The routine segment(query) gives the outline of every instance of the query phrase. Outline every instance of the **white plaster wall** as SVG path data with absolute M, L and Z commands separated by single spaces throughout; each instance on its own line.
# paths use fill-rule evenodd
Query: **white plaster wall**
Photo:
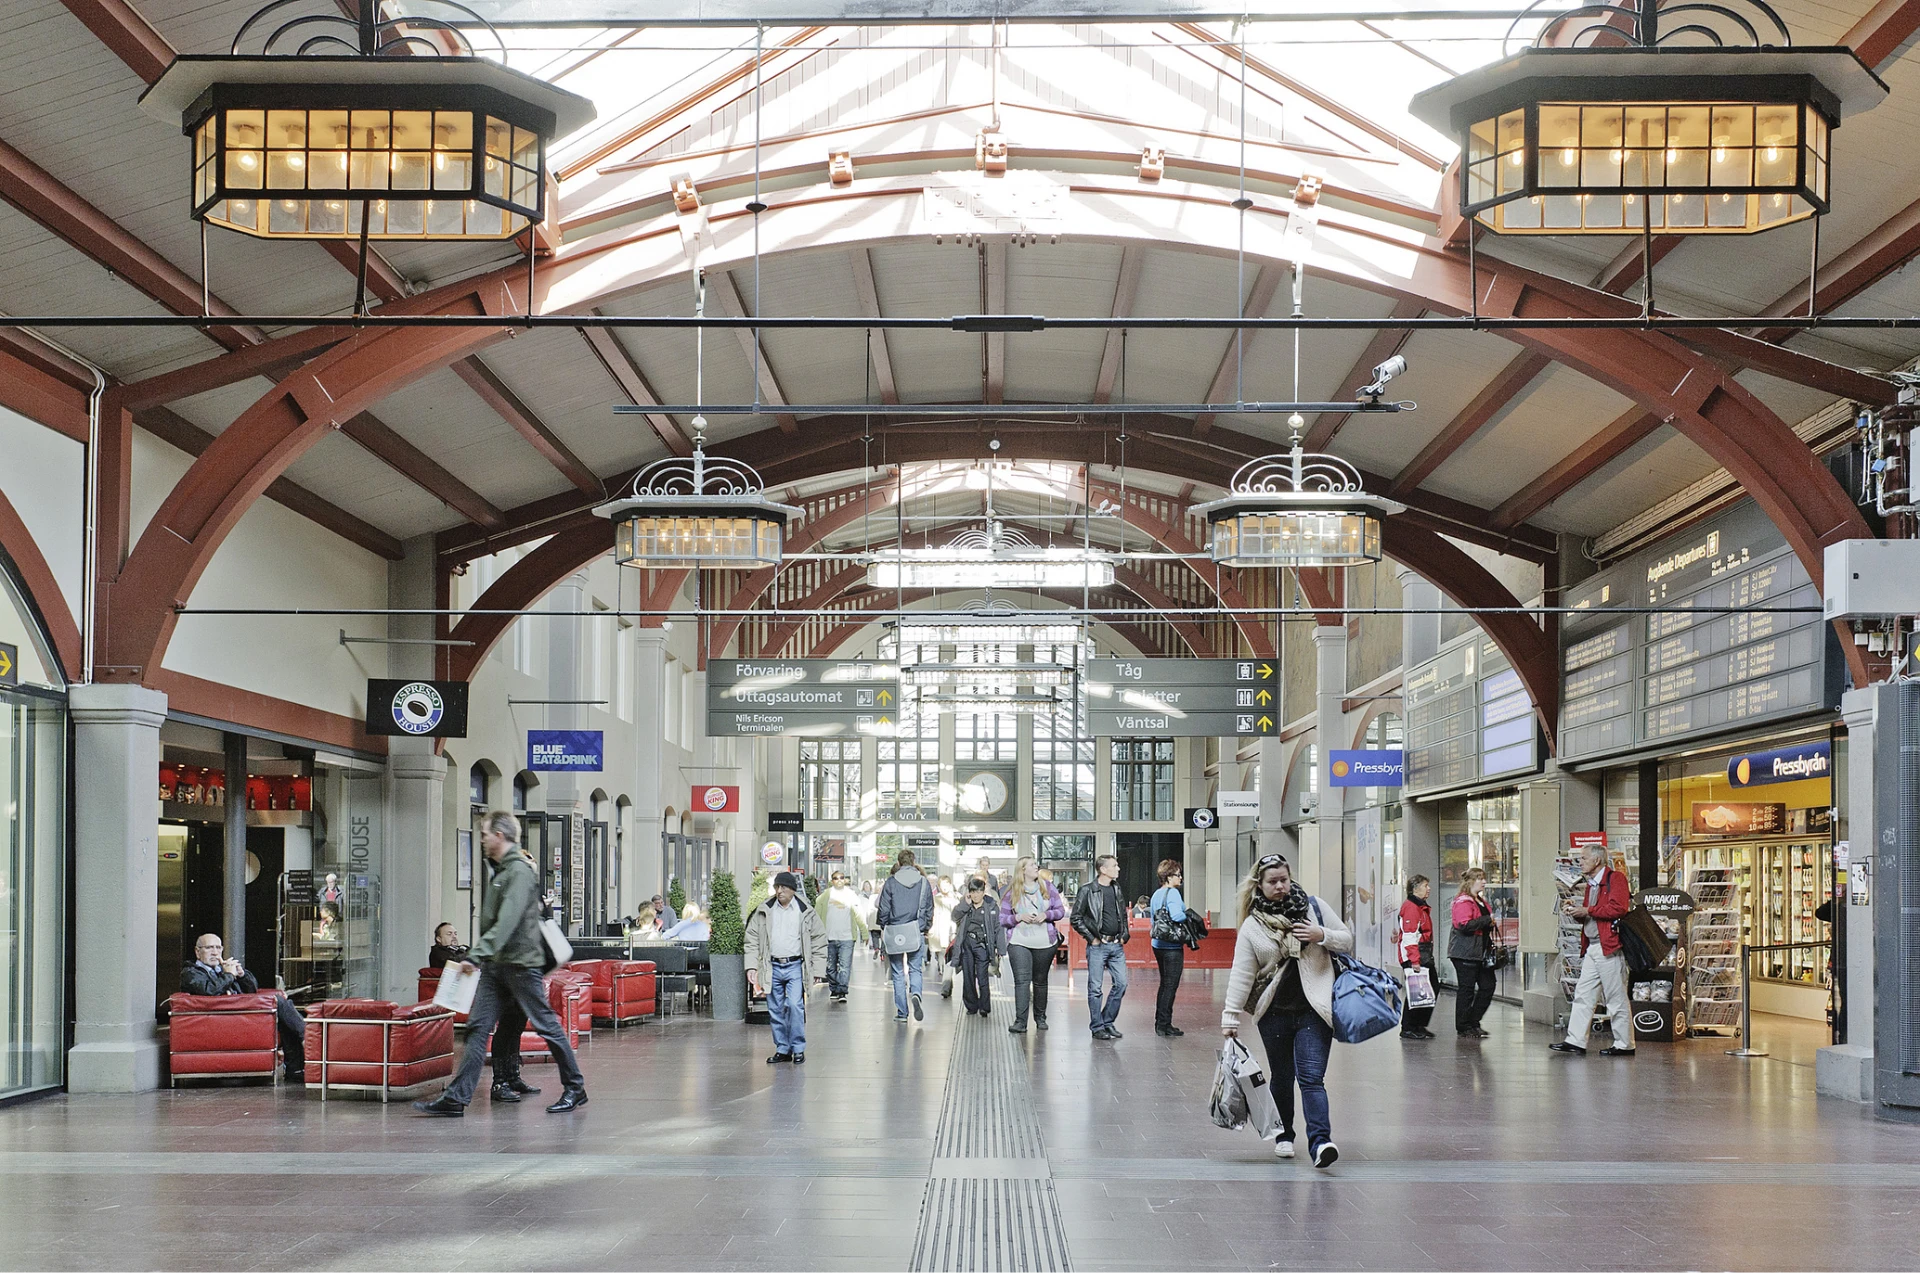
M 85 445 L 5 408 L 0 408 L 0 483 L 0 490 L 22 519 L 60 585 L 71 612 L 77 619 L 82 611 L 85 469 Z
M 165 668 L 339 714 L 362 718 L 366 678 L 386 676 L 386 650 L 371 646 L 341 646 L 339 633 L 378 635 L 386 631 L 383 617 L 209 617 L 181 617 L 163 661 Z M 254 503 L 218 549 L 188 601 L 193 608 L 385 608 L 388 601 L 388 562 L 267 499 Z M 136 541 L 164 498 L 192 462 L 189 457 L 141 431 L 134 432 L 132 526 Z

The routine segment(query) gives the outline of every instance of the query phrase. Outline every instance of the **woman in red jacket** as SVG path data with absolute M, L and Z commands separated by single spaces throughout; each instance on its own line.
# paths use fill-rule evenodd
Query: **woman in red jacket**
M 1434 963 L 1432 914 L 1428 898 L 1430 879 L 1419 874 L 1410 880 L 1399 914 L 1399 952 L 1403 969 L 1417 965 L 1426 968 L 1431 983 Z M 1406 1008 L 1400 1037 L 1409 1040 L 1430 1040 L 1436 1037 L 1427 1028 L 1433 1014 L 1433 1005 Z

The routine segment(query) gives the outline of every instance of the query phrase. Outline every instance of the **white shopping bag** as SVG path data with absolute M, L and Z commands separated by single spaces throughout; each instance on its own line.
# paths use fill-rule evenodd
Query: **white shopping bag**
M 1257 1130 L 1263 1139 L 1271 1141 L 1281 1133 L 1281 1122 L 1265 1072 L 1248 1053 L 1236 1062 L 1236 1078 L 1246 1105 L 1248 1123 Z
M 444 969 L 432 1003 L 436 1006 L 445 1008 L 457 1013 L 470 1013 L 478 988 L 480 976 L 478 969 L 468 972 L 458 964 L 449 964 Z
M 1407 994 L 1406 1006 L 1410 1009 L 1434 1007 L 1436 1001 L 1434 988 L 1429 970 L 1419 965 L 1406 969 L 1404 975 Z

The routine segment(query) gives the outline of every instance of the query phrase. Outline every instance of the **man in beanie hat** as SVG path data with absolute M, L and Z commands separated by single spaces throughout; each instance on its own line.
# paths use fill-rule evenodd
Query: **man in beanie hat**
M 775 1049 L 767 1064 L 804 1062 L 805 1038 L 805 993 L 812 984 L 826 980 L 828 941 L 825 925 L 800 892 L 800 878 L 789 869 L 774 877 L 774 894 L 754 909 L 745 924 L 746 976 L 756 992 L 766 993 Z

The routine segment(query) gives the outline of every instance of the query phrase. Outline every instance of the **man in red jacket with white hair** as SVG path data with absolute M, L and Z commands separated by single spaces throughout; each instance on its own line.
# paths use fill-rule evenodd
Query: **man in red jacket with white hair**
M 1582 947 L 1584 955 L 1564 1040 L 1550 1045 L 1552 1051 L 1584 1055 L 1598 997 L 1604 995 L 1612 1026 L 1614 1043 L 1600 1052 L 1604 1056 L 1624 1056 L 1635 1054 L 1625 957 L 1622 953 L 1617 921 L 1632 909 L 1626 876 L 1608 866 L 1605 847 L 1587 846 L 1581 850 L 1582 880 L 1579 899 L 1567 905 L 1569 915 L 1584 922 Z

